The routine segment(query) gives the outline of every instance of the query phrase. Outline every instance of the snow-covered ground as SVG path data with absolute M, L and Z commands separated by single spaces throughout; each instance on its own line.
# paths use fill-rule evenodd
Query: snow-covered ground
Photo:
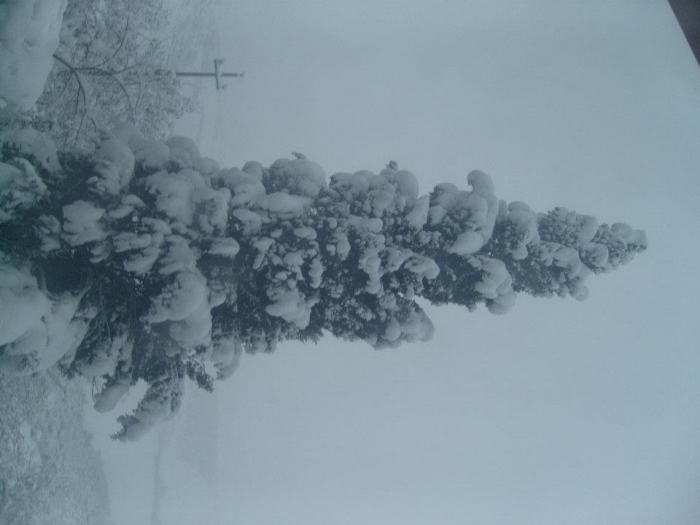
M 27 377 L 1 377 L 0 385 L 0 482 L 4 488 L 4 494 L 0 503 L 0 525 L 97 525 L 109 523 L 109 504 L 107 484 L 100 457 L 93 447 L 90 434 L 86 431 L 83 421 L 83 408 L 86 402 L 85 385 L 82 381 L 69 381 L 54 371 Z

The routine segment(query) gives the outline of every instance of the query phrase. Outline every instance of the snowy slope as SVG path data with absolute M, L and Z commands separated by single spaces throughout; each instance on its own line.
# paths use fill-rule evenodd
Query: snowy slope
M 92 446 L 90 434 L 84 428 L 82 415 L 85 402 L 84 385 L 81 381 L 69 381 L 55 371 L 30 377 L 1 377 L 0 385 L 0 478 L 5 490 L 3 501 L 0 505 L 0 525 L 97 525 L 109 523 L 109 510 L 107 484 L 99 455 Z

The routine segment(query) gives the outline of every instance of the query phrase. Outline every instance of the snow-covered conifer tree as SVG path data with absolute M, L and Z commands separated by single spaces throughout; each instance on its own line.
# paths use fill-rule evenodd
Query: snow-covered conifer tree
M 133 414 L 119 417 L 124 429 L 115 436 L 123 440 L 135 440 L 157 422 L 178 411 L 186 377 L 210 391 L 214 375 L 223 380 L 235 371 L 242 353 L 270 352 L 284 340 L 316 341 L 326 333 L 348 340 L 361 340 L 377 348 L 430 339 L 434 325 L 415 299 L 422 297 L 434 304 L 457 304 L 472 309 L 483 303 L 492 313 L 503 314 L 511 308 L 518 292 L 586 298 L 585 280 L 590 274 L 612 271 L 646 248 L 645 234 L 623 224 L 599 225 L 595 218 L 560 208 L 540 215 L 521 202 L 506 203 L 496 197 L 492 180 L 479 170 L 468 173 L 469 190 L 445 183 L 420 196 L 416 177 L 393 162 L 380 172 L 335 173 L 328 180 L 322 168 L 301 155 L 276 161 L 268 169 L 255 162 L 224 170 L 212 159 L 202 158 L 191 139 L 175 137 L 163 142 L 147 139 L 126 125 L 91 153 L 80 156 L 59 153 L 36 131 L 5 132 L 0 139 L 0 370 L 6 373 L 30 373 L 56 364 L 68 374 L 98 378 L 104 387 L 96 397 L 95 409 L 107 412 L 141 378 L 150 388 Z

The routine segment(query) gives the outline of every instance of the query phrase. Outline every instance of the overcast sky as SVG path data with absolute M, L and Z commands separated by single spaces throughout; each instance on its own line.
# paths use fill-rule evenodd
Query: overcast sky
M 300 150 L 331 173 L 361 169 L 380 170 L 391 159 L 417 174 L 423 194 L 442 181 L 467 188 L 466 173 L 478 168 L 492 175 L 499 199 L 524 201 L 538 212 L 561 206 L 647 230 L 650 250 L 613 274 L 590 278 L 588 301 L 519 299 L 506 317 L 446 307 L 426 309 L 437 328 L 432 342 L 380 351 L 327 338 L 317 345 L 282 344 L 273 355 L 245 356 L 239 371 L 212 396 L 191 395 L 183 414 L 164 431 L 135 444 L 101 444 L 111 484 L 115 525 L 149 522 L 153 481 L 153 452 L 159 437 L 164 447 L 162 523 L 261 525 L 513 524 L 688 525 L 700 523 L 700 329 L 697 322 L 700 285 L 696 269 L 700 256 L 700 70 L 665 0 L 432 1 L 270 1 L 225 1 L 216 9 L 217 33 L 209 49 L 227 59 L 225 70 L 247 72 L 221 93 L 207 87 L 201 129 L 190 119 L 180 127 L 199 139 L 202 150 L 228 168 L 254 159 L 266 164 Z M 218 414 L 217 434 L 203 432 Z M 201 474 L 215 461 L 216 475 Z

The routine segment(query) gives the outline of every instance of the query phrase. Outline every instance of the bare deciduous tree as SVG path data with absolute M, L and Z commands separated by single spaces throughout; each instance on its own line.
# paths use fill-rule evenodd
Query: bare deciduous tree
M 133 0 L 71 0 L 66 10 L 60 44 L 54 56 L 56 63 L 33 115 L 33 126 L 50 133 L 59 143 L 72 146 L 84 140 L 93 141 L 118 123 L 130 122 L 148 136 L 163 138 L 168 135 L 175 120 L 194 108 L 194 98 L 181 92 L 179 80 L 167 66 L 167 58 L 162 36 L 168 20 L 168 13 L 160 0 L 137 1 Z

